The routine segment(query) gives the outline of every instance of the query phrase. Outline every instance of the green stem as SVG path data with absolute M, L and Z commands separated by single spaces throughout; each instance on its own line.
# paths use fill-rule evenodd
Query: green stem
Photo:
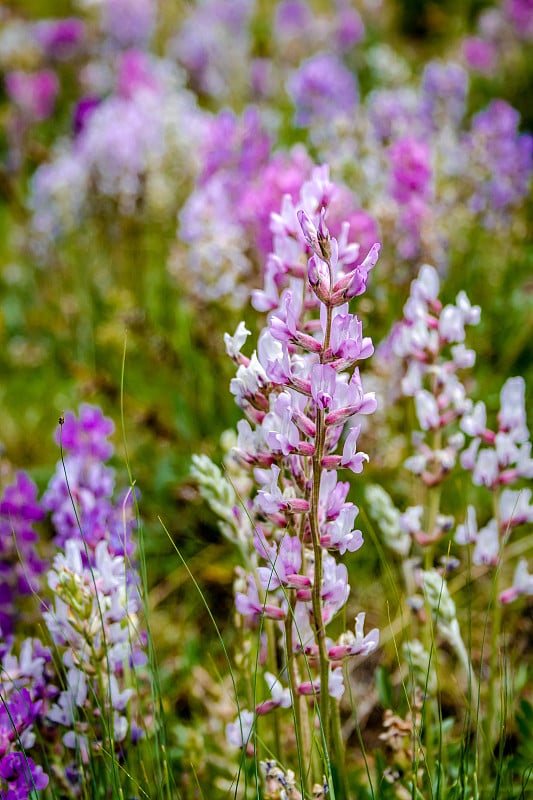
M 438 712 L 437 701 L 432 697 L 428 697 L 424 705 L 424 735 L 425 757 L 429 782 L 432 786 L 435 771 L 434 734 L 435 723 L 438 719 Z M 438 484 L 428 490 L 427 507 L 426 531 L 429 537 L 433 535 L 440 506 L 441 488 Z M 428 670 L 431 670 L 435 649 L 432 610 L 426 598 L 425 606 L 426 616 L 423 639 L 425 649 L 429 656 Z M 434 546 L 431 542 L 424 548 L 424 566 L 426 571 L 433 570 Z M 440 446 L 441 435 L 439 430 L 434 437 L 434 449 L 437 450 Z
M 335 761 L 337 765 L 338 800 L 348 800 L 349 794 L 345 764 L 345 747 L 342 735 L 340 714 L 338 701 L 334 698 L 330 698 L 331 720 L 332 733 L 335 753 Z
M 499 691 L 499 641 L 501 632 L 502 614 L 502 607 L 499 601 L 499 597 L 501 590 L 501 567 L 504 543 L 504 538 L 501 534 L 501 525 L 499 515 L 499 489 L 495 489 L 493 496 L 493 504 L 494 514 L 500 535 L 500 548 L 498 560 L 494 576 L 491 601 L 492 609 L 492 622 L 490 640 L 489 665 L 489 674 L 486 723 L 485 734 L 486 738 L 485 767 L 488 768 L 497 736 L 498 725 L 497 710 Z M 483 774 L 487 774 L 489 769 L 485 769 Z
M 311 790 L 310 778 L 312 773 L 307 769 L 307 778 L 305 774 L 304 764 L 302 760 L 302 754 L 309 754 L 310 746 L 308 730 L 304 730 L 302 723 L 302 707 L 303 697 L 299 695 L 296 689 L 298 683 L 296 674 L 292 636 L 292 628 L 293 612 L 285 618 L 286 659 L 289 687 L 291 695 L 294 718 L 297 751 L 298 757 L 302 798 L 305 794 L 305 784 L 308 783 L 307 790 Z M 291 597 L 291 610 L 294 612 L 295 601 L 294 597 Z M 290 595 L 294 595 L 293 591 Z
M 315 450 L 313 458 L 313 476 L 310 515 L 310 522 L 314 559 L 314 578 L 312 590 L 312 601 L 313 619 L 317 644 L 319 651 L 320 673 L 320 691 L 319 702 L 320 720 L 324 739 L 325 755 L 329 752 L 329 661 L 326 646 L 326 636 L 322 613 L 322 599 L 321 595 L 323 571 L 322 552 L 318 519 L 319 497 L 322 467 L 321 463 L 323 455 L 325 436 L 324 410 L 317 407 Z
M 314 578 L 312 590 L 312 602 L 313 618 L 316 640 L 319 652 L 320 674 L 320 685 L 319 708 L 324 748 L 324 756 L 327 762 L 329 755 L 330 734 L 329 717 L 329 662 L 326 645 L 326 635 L 322 612 L 322 595 L 323 559 L 318 518 L 320 489 L 322 470 L 322 461 L 324 453 L 326 432 L 324 408 L 317 406 L 316 415 L 315 451 L 312 459 L 313 471 L 311 499 L 309 517 L 314 558 Z M 321 359 L 329 346 L 332 318 L 332 308 L 327 305 L 327 317 Z M 327 264 L 331 273 L 331 265 Z
M 273 620 L 267 619 L 265 623 L 267 638 L 268 656 L 269 670 L 275 677 L 278 673 L 276 653 L 276 634 Z M 274 751 L 277 755 L 279 761 L 283 763 L 283 754 L 281 750 L 281 740 L 279 726 L 278 714 L 272 714 L 273 722 Z
M 467 700 L 472 718 L 475 718 L 475 703 L 478 696 L 479 689 L 472 665 L 462 638 L 457 638 L 454 642 L 454 649 L 457 656 L 462 665 L 467 677 Z

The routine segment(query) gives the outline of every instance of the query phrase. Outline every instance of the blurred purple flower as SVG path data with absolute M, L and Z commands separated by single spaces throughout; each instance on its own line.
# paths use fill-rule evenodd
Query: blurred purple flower
M 461 122 L 465 114 L 468 89 L 468 72 L 457 63 L 449 62 L 430 61 L 426 66 L 423 73 L 421 86 L 422 98 L 422 106 L 431 119 L 434 126 L 438 128 L 445 120 L 457 125 Z
M 37 488 L 25 472 L 19 471 L 16 475 L 14 484 L 7 486 L 0 500 L 0 636 L 6 638 L 13 632 L 18 614 L 18 596 L 28 594 L 39 589 L 39 578 L 46 565 L 39 559 L 35 546 L 38 536 L 33 527 L 34 523 L 44 518 L 44 512 L 37 500 Z
M 298 69 L 291 74 L 287 82 L 287 90 L 296 108 L 295 122 L 299 126 L 303 127 L 342 115 L 349 115 L 354 112 L 358 101 L 358 89 L 356 77 L 335 54 L 327 52 L 320 52 L 303 62 Z
M 104 416 L 99 407 L 87 404 L 81 404 L 78 419 L 73 412 L 69 412 L 65 415 L 63 423 L 56 429 L 55 441 L 72 455 L 81 456 L 89 456 L 102 460 L 107 460 L 113 453 L 113 445 L 106 440 L 114 431 L 115 426 L 112 420 Z
M 473 117 L 471 131 L 465 138 L 464 143 L 471 166 L 471 174 L 474 180 L 473 190 L 468 204 L 473 211 L 484 215 L 484 222 L 487 227 L 495 226 L 501 218 L 503 212 L 507 212 L 528 195 L 530 181 L 533 170 L 533 137 L 528 134 L 520 134 L 518 130 L 520 119 L 519 113 L 503 100 L 493 100 L 487 108 Z
M 533 37 L 533 2 L 530 0 L 504 0 L 504 11 L 507 17 L 513 23 L 516 33 L 522 38 L 529 39 Z
M 49 69 L 44 69 L 34 73 L 29 73 L 18 71 L 7 73 L 5 80 L 6 91 L 9 96 L 20 109 L 24 116 L 31 121 L 41 121 L 47 119 L 53 112 L 57 95 L 59 91 L 59 83 L 56 73 Z
M 47 19 L 39 21 L 35 26 L 34 33 L 37 41 L 47 57 L 61 61 L 66 61 L 76 55 L 85 37 L 85 24 L 81 19 L 74 17 L 59 19 Z
M 364 38 L 365 32 L 364 24 L 357 10 L 343 0 L 337 13 L 335 19 L 335 40 L 340 50 L 348 50 L 352 47 L 360 42 Z
M 145 48 L 149 43 L 155 28 L 157 15 L 157 6 L 155 0 L 104 0 L 102 11 L 102 25 L 104 32 L 115 45 L 124 49 L 134 47 Z
M 403 137 L 395 142 L 389 149 L 389 155 L 391 166 L 391 182 L 390 191 L 393 198 L 402 205 L 409 202 L 414 195 L 424 200 L 429 199 L 431 178 L 432 176 L 430 147 L 424 142 L 412 137 Z
M 89 119 L 93 112 L 101 103 L 101 99 L 94 96 L 86 96 L 88 97 L 83 97 L 77 102 L 73 112 L 72 125 L 73 132 L 75 137 L 82 133 L 86 126 Z
M 469 68 L 484 75 L 492 75 L 496 65 L 496 50 L 493 44 L 479 37 L 472 36 L 464 39 L 463 44 L 463 54 L 466 62 Z
M 242 710 L 238 716 L 236 721 L 226 726 L 226 737 L 229 744 L 238 748 L 246 747 L 251 738 L 255 716 L 254 712 L 246 710 Z
M 149 55 L 144 52 L 139 50 L 131 49 L 121 54 L 117 63 L 116 94 L 121 97 L 129 99 L 139 90 L 144 90 L 156 92 L 161 92 L 161 88 L 153 69 Z
M 12 752 L 3 757 L 0 761 L 0 779 L 5 785 L 5 790 L 0 788 L 0 800 L 26 800 L 33 795 L 34 790 L 39 791 L 43 789 L 48 785 L 49 779 L 40 766 L 35 764 L 33 760 L 24 753 L 18 752 Z

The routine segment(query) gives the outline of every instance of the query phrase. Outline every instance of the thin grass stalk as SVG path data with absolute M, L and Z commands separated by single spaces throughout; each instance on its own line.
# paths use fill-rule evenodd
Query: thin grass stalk
M 153 638 L 151 628 L 148 601 L 148 586 L 147 567 L 144 546 L 143 529 L 135 489 L 135 482 L 131 468 L 127 443 L 124 412 L 125 370 L 127 346 L 127 334 L 125 334 L 121 368 L 120 393 L 120 410 L 122 437 L 125 464 L 132 493 L 137 524 L 137 535 L 139 559 L 139 573 L 141 580 L 144 617 L 146 628 L 151 697 L 153 705 L 155 721 L 154 728 L 156 767 L 158 783 L 158 796 L 172 800 L 166 763 L 166 743 L 163 705 L 161 688 Z M 165 756 L 162 764 L 161 755 Z
M 240 706 L 236 680 L 232 667 L 229 655 L 221 633 L 213 614 L 197 580 L 192 573 L 180 550 L 171 536 L 160 516 L 158 519 L 164 532 L 168 538 L 171 544 L 193 584 L 202 601 L 215 630 L 217 637 L 219 640 L 228 666 L 233 689 L 234 697 L 238 712 L 240 715 Z M 244 759 L 244 747 L 239 770 L 236 780 L 235 797 L 237 797 L 239 777 L 243 767 Z M 245 772 L 245 779 L 247 780 L 246 770 Z M 245 784 L 245 796 L 247 786 Z M 251 735 L 254 736 L 254 730 Z
M 62 440 L 62 434 L 63 418 L 60 418 L 60 434 L 59 441 L 61 462 L 66 486 L 75 517 L 77 526 L 82 540 L 95 592 L 95 597 L 101 626 L 103 647 L 106 655 L 105 661 L 107 669 L 108 685 L 111 686 L 111 671 L 109 661 L 107 657 L 107 641 L 103 613 L 94 572 L 92 567 L 87 544 L 73 495 L 70 486 L 65 461 Z M 113 780 L 119 797 L 122 798 L 122 790 L 118 776 L 117 763 L 114 750 L 114 728 L 113 707 L 110 693 L 107 710 L 105 701 L 106 693 L 102 680 L 102 676 L 99 671 L 98 677 L 101 699 L 95 698 L 96 702 L 101 702 L 105 706 L 101 710 L 101 717 L 104 733 L 107 733 L 109 741 L 109 750 L 111 754 L 112 772 Z M 95 657 L 95 653 L 92 641 L 88 639 L 87 644 Z M 105 724 L 107 713 L 107 727 Z

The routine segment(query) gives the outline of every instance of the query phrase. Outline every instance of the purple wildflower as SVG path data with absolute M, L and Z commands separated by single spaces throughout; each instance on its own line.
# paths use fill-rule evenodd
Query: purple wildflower
M 71 412 L 67 412 L 63 421 L 57 429 L 55 436 L 56 442 L 72 455 L 84 457 L 90 456 L 103 461 L 108 459 L 113 454 L 113 445 L 107 441 L 114 431 L 114 424 L 112 420 L 105 417 L 99 407 L 86 404 L 81 404 L 78 418 Z
M 304 61 L 296 71 L 288 78 L 287 90 L 296 108 L 295 122 L 298 126 L 305 127 L 320 119 L 327 120 L 336 116 L 353 114 L 358 101 L 358 89 L 355 77 L 334 54 L 321 52 Z
M 93 96 L 88 96 L 80 99 L 77 103 L 74 109 L 72 121 L 72 129 L 75 137 L 82 133 L 86 126 L 91 115 L 101 102 L 100 98 Z
M 421 86 L 424 110 L 430 117 L 434 126 L 438 127 L 445 120 L 450 120 L 454 125 L 458 125 L 462 120 L 466 109 L 466 101 L 468 89 L 468 74 L 464 68 L 458 64 L 451 62 L 445 63 L 433 61 L 428 63 L 424 69 Z
M 267 275 L 272 284 L 254 298 L 256 304 L 269 308 L 267 327 L 260 333 L 257 350 L 249 358 L 241 352 L 247 333 L 241 324 L 233 337 L 226 335 L 226 346 L 238 369 L 230 388 L 247 419 L 241 421 L 235 455 L 244 470 L 253 470 L 256 492 L 248 505 L 256 534 L 247 572 L 240 573 L 235 585 L 235 606 L 250 627 L 261 617 L 286 621 L 284 628 L 290 623 L 294 651 L 318 657 L 322 662 L 321 677 L 291 684 L 292 694 L 317 695 L 324 715 L 327 698 L 319 699 L 328 656 L 322 631 L 346 604 L 349 593 L 347 565 L 337 562 L 336 554 L 355 553 L 363 544 L 362 532 L 354 528 L 359 509 L 346 499 L 350 483 L 338 481 L 337 468 L 360 473 L 369 456 L 357 450 L 360 425 L 353 424 L 338 452 L 345 423 L 357 414 L 371 414 L 377 406 L 373 393 L 365 393 L 357 364 L 374 352 L 371 340 L 363 336 L 361 320 L 349 312 L 348 300 L 363 293 L 380 248 L 375 242 L 360 261 L 358 245 L 350 239 L 349 225 L 341 222 L 339 239 L 331 234 L 327 222 L 330 206 L 337 189 L 330 180 L 327 166 L 315 169 L 310 180 L 302 186 L 298 202 L 285 195 L 280 212 L 271 215 L 274 249 L 269 258 Z M 339 700 L 344 690 L 341 670 L 329 670 L 327 694 Z M 283 705 L 283 690 L 276 685 L 275 696 L 260 703 L 256 710 L 259 715 Z M 366 650 L 378 645 L 374 633 Z M 307 274 L 302 267 L 301 256 L 307 257 Z
M 149 43 L 155 28 L 157 8 L 155 0 L 104 0 L 102 7 L 102 26 L 105 34 L 115 46 L 125 49 L 133 47 L 145 48 Z
M 465 60 L 469 68 L 484 75 L 491 75 L 494 71 L 496 60 L 496 51 L 493 45 L 480 37 L 472 36 L 464 39 L 463 44 L 463 52 Z
M 471 166 L 469 172 L 474 180 L 468 205 L 475 213 L 480 214 L 486 227 L 493 227 L 498 224 L 501 216 L 507 213 L 527 196 L 533 168 L 533 137 L 528 134 L 519 134 L 518 126 L 521 115 L 503 100 L 495 100 L 483 111 L 474 116 L 470 132 L 465 139 L 464 143 Z
M 512 23 L 518 36 L 525 39 L 531 39 L 533 36 L 533 5 L 531 0 L 504 0 L 504 11 L 506 16 Z
M 43 519 L 44 512 L 37 499 L 37 487 L 25 472 L 20 471 L 16 474 L 14 483 L 6 487 L 0 501 L 0 630 L 3 637 L 7 639 L 14 630 L 20 596 L 38 591 L 40 583 L 40 577 L 46 565 L 38 556 L 35 545 L 38 539 L 38 535 L 33 525 Z
M 0 759 L 0 800 L 25 800 L 36 791 L 40 791 L 48 785 L 49 779 L 40 766 L 35 764 L 33 760 L 24 753 L 12 752 Z
M 103 462 L 113 453 L 113 447 L 108 438 L 114 430 L 114 423 L 97 407 L 85 404 L 80 407 L 79 418 L 70 412 L 65 415 L 64 421 L 56 431 L 56 441 L 60 442 L 67 454 L 59 462 L 43 498 L 44 508 L 51 513 L 56 534 L 55 539 L 57 546 L 63 548 L 70 538 L 83 538 L 90 554 L 94 554 L 99 543 L 105 541 L 115 554 L 133 553 L 133 545 L 131 533 L 135 526 L 133 497 L 131 492 L 125 493 L 117 499 L 113 499 L 115 479 L 114 470 Z
M 59 83 L 56 73 L 49 69 L 44 69 L 38 72 L 30 73 L 19 71 L 7 73 L 5 80 L 6 90 L 9 96 L 16 104 L 25 118 L 32 122 L 37 122 L 47 119 L 53 112 L 57 95 L 59 91 Z
M 77 54 L 82 44 L 86 34 L 84 23 L 81 19 L 74 17 L 59 19 L 45 19 L 37 23 L 34 28 L 34 36 L 48 58 L 60 61 L 67 61 Z

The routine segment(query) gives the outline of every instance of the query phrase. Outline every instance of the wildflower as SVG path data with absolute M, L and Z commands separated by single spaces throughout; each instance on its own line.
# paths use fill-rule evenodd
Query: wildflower
M 235 722 L 226 724 L 226 737 L 229 744 L 238 748 L 247 748 L 251 738 L 255 719 L 254 711 L 242 710 L 239 714 Z
M 8 73 L 6 77 L 6 89 L 8 94 L 17 105 L 22 113 L 29 121 L 34 122 L 45 120 L 52 114 L 59 89 L 59 82 L 55 71 L 45 69 L 32 74 L 19 71 Z
M 12 752 L 0 758 L 0 781 L 4 786 L 0 788 L 1 796 L 9 800 L 16 800 L 28 797 L 35 791 L 40 791 L 48 787 L 49 779 L 40 765 L 36 765 L 32 758 L 21 752 Z
M 280 768 L 274 760 L 260 761 L 260 765 L 264 774 L 266 795 L 267 800 L 298 800 L 302 800 L 301 794 L 296 788 L 294 773 L 290 770 L 285 771 Z
M 17 471 L 14 482 L 6 487 L 0 499 L 0 576 L 2 584 L 0 595 L 0 630 L 3 639 L 7 640 L 14 630 L 17 615 L 18 601 L 22 596 L 38 590 L 40 583 L 40 577 L 45 568 L 45 563 L 39 558 L 36 547 L 39 537 L 34 525 L 44 518 L 44 512 L 37 498 L 37 487 L 25 472 Z
M 237 591 L 235 595 L 235 605 L 239 613 L 246 617 L 258 618 L 263 615 L 268 618 L 279 620 L 285 618 L 285 612 L 280 608 L 271 604 L 262 603 L 259 598 L 258 590 L 252 575 L 247 576 L 246 592 L 241 591 Z
M 353 75 L 335 55 L 324 52 L 310 57 L 290 76 L 287 85 L 287 90 L 296 108 L 296 124 L 301 127 L 308 126 L 313 119 L 320 118 L 326 120 L 332 115 L 348 114 L 354 111 L 358 98 L 358 89 Z
M 86 34 L 86 28 L 84 22 L 76 17 L 40 20 L 34 27 L 33 32 L 38 43 L 48 58 L 60 61 L 67 61 L 77 54 L 83 44 Z
M 375 627 L 365 637 L 364 632 L 364 627 L 365 613 L 361 612 L 356 616 L 355 635 L 349 631 L 342 634 L 339 640 L 339 644 L 329 649 L 328 654 L 332 660 L 337 660 L 356 655 L 367 655 L 374 651 L 378 646 L 379 642 L 379 631 Z
M 126 492 L 118 499 L 113 499 L 115 478 L 114 470 L 103 462 L 113 454 L 113 446 L 107 439 L 115 429 L 111 419 L 105 417 L 99 408 L 85 404 L 80 407 L 79 419 L 71 412 L 67 413 L 56 431 L 56 441 L 61 443 L 66 453 L 60 461 L 43 497 L 43 506 L 51 515 L 56 533 L 55 542 L 61 548 L 73 537 L 82 538 L 90 553 L 94 553 L 99 541 L 106 541 L 116 554 L 126 552 L 130 557 L 133 552 L 132 532 L 135 526 L 133 497 L 131 492 Z
M 383 356 L 385 364 L 392 364 L 394 356 L 402 361 L 400 382 L 402 395 L 414 397 L 416 415 L 422 432 L 415 433 L 413 439 L 417 452 L 405 462 L 406 468 L 418 475 L 429 487 L 441 483 L 454 466 L 458 455 L 464 444 L 464 437 L 451 426 L 464 419 L 467 430 L 474 424 L 478 427 L 484 425 L 480 407 L 472 411 L 472 404 L 457 374 L 458 370 L 473 362 L 475 354 L 462 346 L 465 335 L 465 326 L 477 324 L 481 315 L 479 307 L 471 305 L 465 293 L 461 292 L 457 295 L 455 304 L 442 305 L 438 299 L 439 280 L 436 270 L 425 264 L 411 285 L 410 296 L 405 305 L 403 319 L 391 332 L 388 343 L 389 353 Z M 430 437 L 425 434 L 438 434 L 439 446 L 432 447 Z
M 466 62 L 469 68 L 484 75 L 489 75 L 493 74 L 496 61 L 496 51 L 493 44 L 477 36 L 470 36 L 463 39 L 463 54 Z
M 123 555 L 112 555 L 106 542 L 101 540 L 94 551 L 94 566 L 86 567 L 83 562 L 84 548 L 79 538 L 67 539 L 64 552 L 59 552 L 48 575 L 48 582 L 53 594 L 53 603 L 43 616 L 58 653 L 62 658 L 66 671 L 66 684 L 47 714 L 49 719 L 67 728 L 62 740 L 68 748 L 77 748 L 88 758 L 91 747 L 110 746 L 104 739 L 108 735 L 101 725 L 101 708 L 108 709 L 112 717 L 112 741 L 117 744 L 125 738 L 129 725 L 126 714 L 128 702 L 133 694 L 133 689 L 125 684 L 129 669 L 144 662 L 137 620 L 140 604 L 130 567 L 128 572 Z M 77 728 L 77 720 L 81 717 L 92 720 L 92 740 Z
M 487 108 L 474 116 L 471 131 L 466 138 L 465 145 L 471 165 L 470 169 L 475 179 L 469 203 L 471 209 L 481 215 L 486 227 L 494 227 L 500 224 L 499 219 L 505 215 L 527 195 L 530 177 L 532 173 L 531 158 L 533 150 L 533 137 L 527 134 L 518 134 L 518 128 L 520 115 L 503 100 L 493 100 Z
M 118 48 L 147 47 L 155 27 L 156 17 L 156 3 L 152 0 L 105 0 L 102 6 L 102 25 L 104 32 L 112 43 Z
M 502 604 L 506 604 L 512 602 L 522 595 L 533 595 L 533 575 L 529 574 L 527 560 L 525 559 L 520 559 L 515 570 L 512 586 L 501 593 L 499 599 Z
M 257 570 L 261 584 L 264 589 L 273 590 L 282 585 L 291 585 L 291 578 L 298 576 L 302 564 L 301 549 L 301 542 L 297 536 L 292 537 L 287 535 L 282 538 L 278 548 L 274 543 L 267 553 L 263 550 L 263 554 L 270 562 L 270 567 L 259 567 Z
M 328 682 L 328 688 L 329 696 L 334 698 L 340 700 L 344 693 L 344 683 L 342 669 L 334 669 L 330 667 Z M 298 691 L 300 695 L 309 696 L 313 696 L 320 695 L 321 691 L 321 684 L 320 677 L 314 681 L 304 681 L 298 685 Z
M 272 673 L 265 670 L 264 677 L 271 694 L 271 698 L 262 702 L 256 707 L 255 712 L 258 715 L 264 715 L 278 707 L 289 708 L 292 704 L 292 699 L 290 689 L 284 688 L 281 683 Z

